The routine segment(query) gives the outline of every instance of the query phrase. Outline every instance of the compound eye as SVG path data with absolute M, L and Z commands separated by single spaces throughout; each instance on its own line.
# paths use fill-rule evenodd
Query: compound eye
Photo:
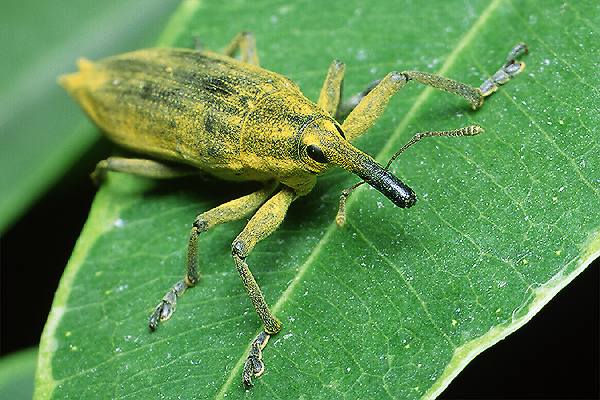
M 308 145 L 306 149 L 307 155 L 312 159 L 317 162 L 322 163 L 327 163 L 329 162 L 325 155 L 323 153 L 320 148 L 314 145 Z

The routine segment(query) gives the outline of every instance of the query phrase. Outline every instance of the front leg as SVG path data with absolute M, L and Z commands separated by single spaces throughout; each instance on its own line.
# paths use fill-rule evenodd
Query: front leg
M 361 100 L 344 121 L 342 125 L 342 129 L 346 135 L 346 139 L 350 141 L 361 135 L 374 124 L 377 119 L 382 115 L 391 97 L 409 81 L 406 76 L 398 72 L 391 72 L 383 79 Z
M 483 103 L 485 97 L 490 95 L 496 90 L 498 85 L 503 84 L 524 69 L 524 63 L 517 61 L 517 57 L 527 52 L 527 47 L 523 44 L 519 44 L 510 51 L 507 62 L 489 79 L 484 82 L 479 89 L 460 82 L 434 74 L 416 71 L 393 72 L 389 74 L 370 91 L 351 112 L 342 124 L 342 129 L 346 134 L 346 138 L 351 141 L 366 132 L 383 113 L 391 97 L 409 81 L 413 80 L 432 87 L 460 96 L 470 102 L 472 109 L 478 109 Z
M 281 322 L 273 315 L 268 306 L 261 290 L 250 270 L 246 261 L 247 257 L 257 243 L 271 234 L 281 224 L 290 205 L 297 195 L 292 189 L 285 187 L 272 197 L 258 210 L 232 244 L 232 255 L 244 286 L 253 305 L 263 324 L 264 331 L 259 334 L 253 343 L 243 369 L 243 382 L 247 387 L 252 386 L 252 378 L 260 376 L 264 370 L 264 365 L 262 361 L 262 351 L 270 336 L 278 333 L 281 329 Z

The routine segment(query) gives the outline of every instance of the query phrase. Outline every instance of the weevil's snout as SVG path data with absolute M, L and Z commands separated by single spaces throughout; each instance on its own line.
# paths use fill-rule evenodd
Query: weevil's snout
M 382 167 L 370 156 L 357 149 L 345 140 L 336 142 L 335 145 L 327 145 L 332 142 L 321 142 L 323 146 L 323 152 L 331 162 L 338 165 L 348 171 L 357 175 L 374 188 L 384 195 L 398 207 L 407 208 L 413 206 L 417 199 L 414 191 L 394 175 Z
M 415 192 L 408 186 L 388 171 L 384 169 L 373 160 L 368 160 L 361 170 L 354 172 L 366 182 L 384 195 L 397 206 L 403 208 L 408 208 L 413 206 L 417 200 Z

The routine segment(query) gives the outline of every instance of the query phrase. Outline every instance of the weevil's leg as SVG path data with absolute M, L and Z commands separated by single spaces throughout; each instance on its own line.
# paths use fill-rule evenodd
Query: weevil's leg
M 173 285 L 156 307 L 149 319 L 149 328 L 153 331 L 157 328 L 159 321 L 163 321 L 169 319 L 175 310 L 177 298 L 183 294 L 187 288 L 194 286 L 198 282 L 199 276 L 197 271 L 198 239 L 200 233 L 205 232 L 216 225 L 241 219 L 249 215 L 257 209 L 266 201 L 278 185 L 274 182 L 268 184 L 262 189 L 247 195 L 220 205 L 197 216 L 192 227 L 188 244 L 187 261 L 187 270 L 184 278 Z
M 508 55 L 507 60 L 504 64 L 491 78 L 487 80 L 478 88 L 474 88 L 466 84 L 447 78 L 438 75 L 417 71 L 406 71 L 402 73 L 408 78 L 444 91 L 458 95 L 469 101 L 473 109 L 475 110 L 481 107 L 485 98 L 497 90 L 497 85 L 501 85 L 507 82 L 514 76 L 521 72 L 525 67 L 524 63 L 516 60 L 517 57 L 527 53 L 527 46 L 522 43 L 515 45 Z
M 95 171 L 91 174 L 91 178 L 97 183 L 101 182 L 105 177 L 108 171 L 120 172 L 156 179 L 169 179 L 173 178 L 200 174 L 199 170 L 187 166 L 171 165 L 148 159 L 138 159 L 118 157 L 110 157 L 97 163 Z
M 261 376 L 264 372 L 265 368 L 262 359 L 262 351 L 266 345 L 270 337 L 270 335 L 263 331 L 261 331 L 252 343 L 251 348 L 243 366 L 242 379 L 243 384 L 248 387 L 253 386 L 252 379 Z
M 258 66 L 259 64 L 259 60 L 258 53 L 256 47 L 256 43 L 254 35 L 250 32 L 240 32 L 229 44 L 223 51 L 224 54 L 230 57 L 234 56 L 237 50 L 239 50 L 240 56 L 241 61 L 250 64 Z
M 343 82 L 345 70 L 345 64 L 338 60 L 334 60 L 330 65 L 326 78 L 322 86 L 317 104 L 324 110 L 337 120 L 341 122 L 360 102 L 374 87 L 378 85 L 381 80 L 377 80 L 372 82 L 362 91 L 342 102 L 343 86 Z
M 296 198 L 296 193 L 291 188 L 283 187 L 280 191 L 273 196 L 261 206 L 232 244 L 232 255 L 245 288 L 252 302 L 255 309 L 262 321 L 266 332 L 269 334 L 276 334 L 281 328 L 281 324 L 270 312 L 266 303 L 264 297 L 249 268 L 245 260 L 257 243 L 271 234 L 282 222 L 291 202 Z
M 386 165 L 384 170 L 388 170 L 390 166 L 397 157 L 410 147 L 426 137 L 451 137 L 474 136 L 484 132 L 483 128 L 478 125 L 472 125 L 449 131 L 432 131 L 420 132 L 416 134 L 392 156 Z M 336 224 L 341 227 L 346 223 L 346 201 L 350 194 L 357 188 L 367 182 L 361 181 L 346 189 L 341 193 L 338 211 L 335 218 Z
M 479 89 L 455 80 L 438 75 L 419 71 L 405 71 L 401 73 L 406 77 L 407 80 L 414 80 L 418 82 L 432 87 L 441 90 L 460 96 L 467 100 L 471 105 L 473 110 L 480 108 L 484 101 L 482 93 Z
M 262 361 L 262 350 L 270 335 L 278 333 L 281 329 L 281 323 L 271 312 L 260 289 L 251 272 L 245 260 L 256 244 L 269 235 L 280 225 L 291 203 L 298 196 L 292 189 L 284 187 L 272 197 L 258 210 L 232 244 L 232 255 L 241 279 L 254 307 L 262 322 L 264 331 L 253 342 L 252 348 L 244 365 L 243 376 L 243 382 L 247 387 L 252 385 L 251 379 L 260 375 L 264 369 Z
M 406 72 L 391 72 L 372 90 L 368 93 L 344 121 L 342 125 L 342 129 L 345 133 L 348 140 L 352 140 L 364 133 L 383 113 L 391 97 L 409 81 L 413 79 L 429 85 L 461 96 L 470 101 L 472 105 L 479 105 L 483 100 L 483 96 L 479 90 L 453 80 L 436 75 L 414 71 Z
M 330 65 L 324 82 L 322 86 L 317 104 L 319 107 L 335 118 L 342 94 L 345 65 L 340 60 L 334 60 Z
M 508 54 L 506 63 L 490 78 L 488 79 L 481 85 L 479 89 L 484 97 L 489 96 L 497 90 L 499 85 L 502 85 L 509 81 L 513 76 L 523 71 L 525 67 L 525 63 L 521 61 L 517 61 L 517 58 L 522 55 L 528 53 L 528 47 L 523 43 L 519 43 Z
M 351 141 L 365 132 L 382 115 L 385 108 L 391 97 L 408 82 L 406 76 L 398 72 L 391 72 L 383 79 L 364 97 L 343 122 L 342 129 L 345 132 L 347 140 Z
M 338 107 L 335 117 L 336 121 L 343 122 L 344 120 L 354 109 L 362 100 L 365 96 L 369 94 L 381 81 L 381 79 L 375 80 L 368 84 L 366 88 L 360 92 L 341 102 Z
M 365 132 L 383 112 L 390 98 L 394 94 L 410 80 L 414 80 L 427 85 L 465 98 L 475 110 L 483 104 L 484 97 L 494 92 L 497 84 L 504 83 L 524 69 L 524 63 L 515 60 L 517 56 L 527 53 L 527 47 L 523 44 L 519 44 L 512 49 L 508 56 L 508 60 L 492 78 L 484 82 L 480 88 L 475 88 L 463 83 L 437 75 L 418 71 L 391 72 L 369 93 L 363 99 L 347 117 L 342 126 L 348 140 L 352 140 Z

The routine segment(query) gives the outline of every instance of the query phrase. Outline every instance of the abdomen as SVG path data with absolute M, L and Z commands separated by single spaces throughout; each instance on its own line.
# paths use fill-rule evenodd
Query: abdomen
M 243 168 L 240 158 L 239 145 L 245 116 L 263 96 L 276 92 L 282 77 L 268 71 L 215 54 L 182 49 L 150 49 L 128 53 L 94 62 L 80 60 L 78 73 L 61 77 L 60 82 L 76 99 L 90 116 L 105 132 L 108 137 L 117 143 L 132 150 L 152 156 L 187 163 L 224 178 L 239 176 Z

